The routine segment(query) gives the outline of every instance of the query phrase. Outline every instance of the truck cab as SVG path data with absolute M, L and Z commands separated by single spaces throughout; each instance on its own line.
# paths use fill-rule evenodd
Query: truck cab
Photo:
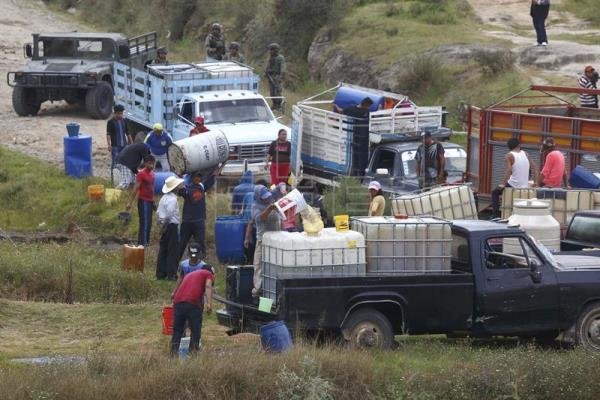
M 396 193 L 404 193 L 419 190 L 419 186 L 416 174 L 416 166 L 415 155 L 421 141 L 412 141 L 408 142 L 399 142 L 383 144 L 375 146 L 370 159 L 369 164 L 362 181 L 367 184 L 372 180 L 376 180 L 381 184 L 383 192 Z M 467 156 L 466 152 L 460 145 L 449 142 L 441 142 L 445 150 L 447 180 L 447 184 L 457 184 L 462 182 L 466 167 Z
M 246 168 L 256 174 L 266 174 L 267 166 L 266 160 L 268 149 L 272 141 L 277 139 L 277 134 L 282 129 L 289 133 L 289 128 L 278 122 L 268 105 L 264 97 L 257 93 L 246 90 L 229 90 L 227 91 L 214 91 L 195 93 L 184 95 L 178 104 L 175 111 L 178 117 L 173 126 L 173 139 L 178 140 L 188 137 L 190 131 L 194 126 L 192 122 L 198 116 L 204 117 L 205 124 L 208 129 L 218 129 L 224 133 L 229 143 L 229 159 L 222 172 L 222 176 L 240 176 Z
M 155 56 L 156 46 L 156 33 L 150 33 L 129 39 L 121 33 L 102 33 L 69 32 L 65 33 L 33 33 L 33 42 L 24 46 L 25 56 L 31 59 L 28 64 L 16 71 L 12 71 L 7 74 L 7 82 L 13 89 L 13 107 L 19 116 L 37 115 L 42 102 L 64 100 L 70 104 L 79 104 L 84 106 L 91 117 L 99 119 L 106 119 L 112 112 L 114 87 L 113 62 L 127 63 L 134 66 L 140 66 Z

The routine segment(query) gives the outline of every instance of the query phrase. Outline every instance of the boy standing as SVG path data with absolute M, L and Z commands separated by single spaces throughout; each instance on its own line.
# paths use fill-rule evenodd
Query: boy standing
M 148 246 L 149 242 L 152 220 L 152 215 L 154 204 L 154 172 L 155 158 L 151 155 L 144 157 L 144 168 L 137 173 L 136 180 L 132 193 L 125 209 L 129 211 L 134 198 L 137 196 L 138 200 L 139 232 L 138 230 L 138 245 Z

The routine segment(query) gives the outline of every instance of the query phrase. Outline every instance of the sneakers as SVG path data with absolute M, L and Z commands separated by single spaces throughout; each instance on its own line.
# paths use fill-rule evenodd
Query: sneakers
M 543 42 L 542 41 L 541 46 L 548 46 L 548 43 L 547 42 Z

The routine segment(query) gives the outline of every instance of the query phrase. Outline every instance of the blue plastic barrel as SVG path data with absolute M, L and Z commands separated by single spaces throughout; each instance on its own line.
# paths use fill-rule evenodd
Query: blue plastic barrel
M 291 348 L 292 346 L 292 341 L 290 333 L 287 327 L 283 321 L 275 321 L 262 326 L 260 327 L 261 343 L 264 350 L 276 353 L 282 352 Z
M 66 124 L 66 126 L 67 132 L 69 137 L 77 137 L 79 134 L 80 128 L 80 124 L 73 122 Z
M 92 136 L 84 135 L 82 136 L 76 136 L 72 137 L 66 136 L 63 141 L 64 145 L 64 159 L 65 173 L 70 176 L 77 178 L 81 178 L 86 176 L 90 176 L 93 174 L 92 161 Z
M 590 171 L 579 164 L 572 172 L 570 179 L 570 185 L 575 188 L 594 189 L 600 188 L 600 179 Z
M 155 194 L 162 194 L 162 188 L 167 178 L 171 176 L 176 176 L 176 174 L 172 172 L 155 172 L 154 191 Z
M 344 86 L 342 86 L 337 90 L 336 95 L 334 99 L 334 104 L 342 108 L 345 108 L 349 106 L 356 105 L 360 104 L 365 97 L 369 97 L 373 102 L 370 108 L 371 112 L 378 110 L 380 107 L 383 108 L 385 98 L 383 96 L 366 91 Z
M 234 264 L 242 263 L 245 261 L 244 248 L 244 239 L 247 222 L 242 216 L 236 215 L 231 216 L 217 216 L 215 224 L 215 243 L 217 256 L 220 262 Z

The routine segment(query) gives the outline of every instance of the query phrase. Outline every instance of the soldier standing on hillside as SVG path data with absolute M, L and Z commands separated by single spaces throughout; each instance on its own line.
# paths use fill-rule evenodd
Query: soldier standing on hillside
M 286 67 L 284 56 L 280 54 L 280 46 L 276 43 L 271 43 L 268 47 L 270 54 L 269 60 L 265 69 L 265 74 L 268 80 L 270 89 L 270 97 L 282 97 L 282 85 L 285 77 Z M 282 98 L 277 98 L 272 100 L 272 110 L 281 109 Z
M 245 58 L 240 52 L 240 44 L 237 42 L 231 42 L 229 46 L 229 53 L 225 55 L 224 60 L 237 62 L 242 64 L 246 64 Z
M 222 26 L 218 23 L 213 23 L 211 31 L 207 36 L 205 40 L 206 56 L 206 62 L 214 62 L 221 61 L 224 56 L 226 51 L 224 34 L 223 36 L 222 31 Z

